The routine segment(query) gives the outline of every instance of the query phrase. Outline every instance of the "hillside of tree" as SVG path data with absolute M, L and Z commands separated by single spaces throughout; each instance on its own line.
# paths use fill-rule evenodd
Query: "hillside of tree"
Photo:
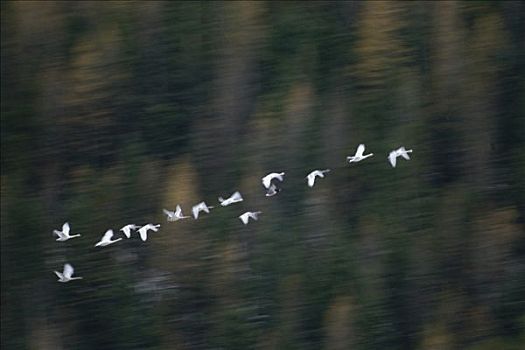
M 176 1 L 172 2 L 126 1 L 1 1 L 1 349 L 111 349 L 288 349 L 292 350 L 413 349 L 519 350 L 525 341 L 525 2 L 453 1 L 441 2 L 361 1 Z M 104 248 L 93 246 L 110 227 L 120 238 L 122 225 L 161 223 L 162 227 L 143 243 L 136 235 Z M 200 200 L 217 207 L 201 218 L 167 222 L 162 210 L 180 204 L 187 216 Z M 271 172 L 287 172 L 279 195 L 267 198 L 260 178 Z M 59 284 L 54 273 L 68 261 L 83 280 Z M 52 232 L 67 221 L 80 238 L 58 243 Z M 345 160 L 362 142 L 375 156 L 351 165 Z M 386 156 L 401 145 L 413 150 L 409 162 L 401 158 L 393 169 Z M 227 196 L 240 190 L 245 201 L 222 208 L 216 198 Z M 314 169 L 332 169 L 310 189 L 304 177 Z M 261 210 L 260 220 L 243 225 L 237 217 L 246 210 Z

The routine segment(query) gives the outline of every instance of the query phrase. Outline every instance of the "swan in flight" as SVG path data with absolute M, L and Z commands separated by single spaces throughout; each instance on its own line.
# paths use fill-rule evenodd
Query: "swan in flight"
M 277 179 L 282 182 L 285 174 L 285 172 L 280 172 L 282 173 L 271 173 L 262 178 L 262 183 L 265 188 L 269 189 L 272 183 L 273 178 L 274 179 Z
M 204 212 L 208 213 L 211 211 L 208 209 L 215 208 L 212 206 L 207 206 L 205 202 L 203 201 L 192 207 L 192 212 L 195 219 L 198 219 L 199 213 L 200 211 L 204 211 Z
M 265 195 L 266 197 L 270 197 L 275 195 L 281 191 L 282 190 L 278 188 L 274 185 L 276 184 L 271 184 L 269 188 L 268 189 L 267 193 Z
M 315 178 L 317 177 L 324 178 L 325 175 L 324 174 L 330 171 L 330 169 L 327 169 L 323 170 L 315 170 L 308 174 L 306 178 L 307 178 L 308 184 L 309 187 L 313 187 L 315 182 Z
M 247 225 L 250 218 L 251 218 L 254 220 L 258 220 L 258 215 L 262 213 L 261 211 L 251 212 L 249 211 L 239 216 L 239 219 L 246 225 Z
M 367 158 L 373 156 L 373 153 L 370 153 L 366 155 L 363 155 L 363 154 L 365 150 L 365 145 L 363 144 L 359 144 L 359 145 L 356 152 L 354 156 L 347 156 L 347 159 L 349 163 L 356 162 L 358 162 Z
M 180 220 L 183 219 L 191 217 L 189 216 L 185 216 L 182 214 L 182 210 L 180 206 L 181 205 L 177 205 L 175 211 L 170 211 L 166 209 L 163 209 L 164 214 L 168 215 L 167 216 L 167 221 L 171 222 Z
M 392 151 L 391 151 L 388 157 L 389 161 L 394 168 L 396 167 L 396 163 L 397 157 L 401 156 L 402 157 L 407 160 L 410 160 L 408 153 L 412 153 L 413 151 L 412 149 L 408 150 L 405 149 L 405 147 L 401 147 L 397 149 Z
M 139 230 L 138 228 L 138 232 L 143 242 L 147 240 L 147 231 L 150 230 L 157 232 L 159 228 L 162 225 L 158 224 L 156 225 L 150 224 L 149 224 L 142 226 Z
M 124 235 L 129 239 L 131 236 L 131 230 L 135 230 L 141 227 L 134 224 L 128 224 L 120 229 L 120 231 L 123 231 Z
M 102 238 L 99 242 L 95 244 L 95 247 L 102 246 L 106 246 L 108 245 L 119 241 L 123 239 L 121 238 L 119 238 L 115 240 L 111 240 L 114 234 L 112 229 L 110 229 L 106 231 Z
M 221 197 L 218 198 L 219 202 L 220 202 L 221 206 L 227 206 L 231 204 L 243 201 L 243 199 L 241 195 L 237 190 L 236 192 L 232 194 L 229 198 L 225 199 L 224 199 Z
M 80 234 L 72 235 L 69 234 L 70 230 L 70 226 L 68 222 L 65 222 L 62 227 L 62 231 L 55 230 L 52 232 L 58 236 L 58 240 L 57 238 L 56 241 L 66 241 L 72 238 L 78 237 L 82 236 Z
M 57 276 L 59 278 L 58 282 L 64 282 L 62 283 L 68 282 L 72 280 L 75 280 L 82 279 L 82 277 L 72 277 L 73 273 L 74 273 L 74 269 L 70 264 L 66 263 L 64 266 L 62 274 L 61 272 L 55 271 L 54 272 Z

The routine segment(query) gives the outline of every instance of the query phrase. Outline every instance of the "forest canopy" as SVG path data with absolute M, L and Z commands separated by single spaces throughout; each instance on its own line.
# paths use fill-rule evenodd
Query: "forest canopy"
M 524 49 L 525 7 L 522 1 L 456 1 L 438 2 L 378 1 L 231 1 L 78 1 L 1 1 L 1 349 L 519 349 L 525 341 L 525 122 Z M 210 205 L 238 190 L 245 202 L 215 210 L 202 219 L 168 223 L 161 209 L 181 205 L 187 215 L 193 205 L 205 199 Z M 146 243 L 135 237 L 101 249 L 92 247 L 107 229 L 151 222 L 163 225 Z M 266 199 L 260 178 L 271 171 L 286 171 L 282 193 Z M 54 273 L 69 261 L 84 280 L 58 284 Z M 410 160 L 392 168 L 387 161 L 388 152 L 401 146 L 413 149 Z M 52 232 L 67 221 L 82 238 L 56 243 Z M 345 159 L 363 142 L 375 157 L 350 165 Z M 312 169 L 333 170 L 311 189 L 304 178 Z M 262 210 L 260 219 L 245 226 L 236 218 L 244 210 Z

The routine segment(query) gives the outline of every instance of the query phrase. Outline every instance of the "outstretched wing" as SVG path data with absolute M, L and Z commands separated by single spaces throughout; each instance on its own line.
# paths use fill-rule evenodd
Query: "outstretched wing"
M 246 225 L 248 222 L 248 213 L 245 213 L 241 215 L 240 214 L 239 219 Z
M 63 234 L 67 236 L 69 234 L 70 230 L 70 226 L 68 222 L 67 222 L 63 224 L 62 229 Z
M 182 214 L 182 210 L 179 204 L 178 206 L 177 204 L 175 214 L 177 216 L 181 216 Z
M 59 279 L 63 279 L 63 277 L 62 273 L 58 272 L 59 271 L 54 271 L 54 272 Z
M 59 238 L 63 238 L 64 236 L 62 232 L 57 230 L 53 230 L 53 234 L 57 235 Z
M 278 191 L 277 192 L 277 187 L 273 184 L 272 183 L 270 187 L 269 187 L 267 192 L 266 195 L 268 197 L 274 196 Z
M 200 204 L 193 206 L 192 209 L 192 213 L 195 219 L 197 219 L 199 214 L 200 208 Z
M 145 229 L 144 227 L 138 230 L 138 231 L 142 241 L 146 241 L 147 239 L 147 229 Z
M 271 183 L 271 179 L 270 175 L 266 175 L 266 176 L 262 178 L 262 183 L 264 187 L 268 189 L 270 187 Z
M 404 159 L 409 160 L 410 160 L 410 158 L 407 151 L 403 149 L 404 150 L 400 152 L 400 154 Z
M 243 199 L 240 193 L 241 192 L 236 191 L 231 197 L 234 201 L 242 201 Z
M 74 271 L 73 267 L 71 265 L 66 263 L 64 266 L 63 276 L 67 278 L 69 278 L 73 275 Z
M 165 209 L 163 209 L 163 212 L 169 217 L 175 216 L 174 215 L 175 213 L 171 211 L 169 211 Z
M 395 169 L 396 165 L 396 160 L 397 156 L 395 151 L 391 151 L 388 157 L 388 158 L 393 168 L 394 167 Z
M 106 231 L 102 239 L 102 241 L 110 241 L 114 234 L 113 235 L 113 231 L 114 230 L 110 229 Z
M 127 225 L 123 227 L 119 230 L 123 231 L 124 235 L 128 238 L 132 237 L 131 236 L 131 229 L 132 225 Z
M 309 187 L 313 187 L 315 182 L 315 173 L 314 172 L 310 173 L 307 177 L 308 181 L 308 185 Z
M 364 144 L 360 144 L 357 149 L 355 156 L 360 157 L 362 156 L 365 150 L 365 146 Z

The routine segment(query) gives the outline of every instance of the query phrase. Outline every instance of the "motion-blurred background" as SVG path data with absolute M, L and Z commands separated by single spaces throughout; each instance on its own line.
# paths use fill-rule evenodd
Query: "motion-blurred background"
M 370 2 L 59 2 L 1 1 L 1 349 L 521 349 L 525 341 L 525 167 L 524 4 L 518 1 Z M 239 189 L 246 201 L 214 210 L 198 219 L 167 224 L 162 208 L 174 209 L 180 203 L 186 215 L 201 199 L 212 205 Z M 105 248 L 93 248 L 106 229 L 151 222 L 163 225 L 145 244 L 135 236 Z M 286 171 L 282 193 L 267 199 L 259 179 L 271 171 Z M 85 280 L 59 284 L 52 270 L 60 270 L 68 261 Z M 401 159 L 394 170 L 386 160 L 389 151 L 401 146 L 414 149 L 410 162 Z M 58 243 L 51 233 L 66 221 L 83 237 Z M 345 160 L 361 142 L 376 156 L 351 166 Z M 306 186 L 305 174 L 320 167 L 333 169 L 311 189 Z M 243 226 L 237 216 L 247 210 L 263 210 L 260 220 Z

